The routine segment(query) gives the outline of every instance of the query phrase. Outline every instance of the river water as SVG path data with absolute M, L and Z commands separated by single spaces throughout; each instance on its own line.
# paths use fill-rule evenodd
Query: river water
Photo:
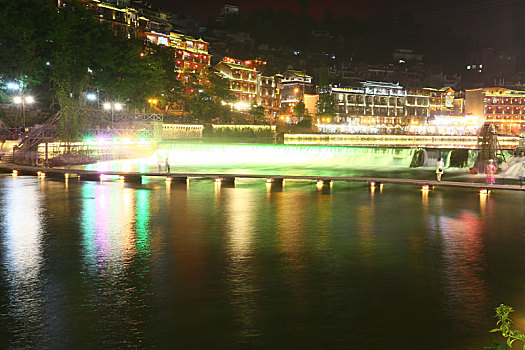
M 315 182 L 287 181 L 284 188 L 272 187 L 263 180 L 240 180 L 233 189 L 207 180 L 192 179 L 188 184 L 171 184 L 151 178 L 141 184 L 65 181 L 0 175 L 0 348 L 172 348 L 185 349 L 236 348 L 387 349 L 479 349 L 490 344 L 490 329 L 495 327 L 494 308 L 503 302 L 515 308 L 516 327 L 525 328 L 525 264 L 524 194 L 498 191 L 485 195 L 469 189 L 438 189 L 426 193 L 413 186 L 389 185 L 372 189 L 360 184 L 336 183 L 332 187 L 316 188 Z

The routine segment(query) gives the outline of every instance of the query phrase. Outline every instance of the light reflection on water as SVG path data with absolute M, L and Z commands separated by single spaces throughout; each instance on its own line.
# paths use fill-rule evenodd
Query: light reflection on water
M 8 285 L 7 298 L 1 298 L 8 303 L 7 307 L 10 312 L 10 322 L 3 323 L 4 327 L 8 327 L 15 335 L 12 340 L 14 347 L 36 346 L 43 336 L 41 327 L 46 324 L 42 279 L 41 275 L 44 261 L 43 253 L 44 227 L 42 213 L 40 189 L 34 183 L 30 183 L 25 179 L 13 178 L 11 186 L 2 190 L 0 205 L 2 252 L 2 266 L 4 282 Z M 30 333 L 30 338 L 20 333 L 20 328 Z
M 524 213 L 521 193 L 495 192 L 485 196 L 471 190 L 437 189 L 423 192 L 417 187 L 389 185 L 382 189 L 344 183 L 317 188 L 310 182 L 287 182 L 284 188 L 254 180 L 240 180 L 234 188 L 209 181 L 192 180 L 189 184 L 166 183 L 156 179 L 145 185 L 68 181 L 67 188 L 63 182 L 25 178 L 0 177 L 0 237 L 1 251 L 0 318 L 8 324 L 1 332 L 4 347 L 40 346 L 58 348 L 93 347 L 170 347 L 193 348 L 251 346 L 298 345 L 307 348 L 338 348 L 350 344 L 358 348 L 401 348 L 409 339 L 423 349 L 477 349 L 489 344 L 489 330 L 493 325 L 493 308 L 505 300 L 519 311 L 515 319 L 523 320 L 523 266 L 519 263 L 525 239 L 519 220 Z

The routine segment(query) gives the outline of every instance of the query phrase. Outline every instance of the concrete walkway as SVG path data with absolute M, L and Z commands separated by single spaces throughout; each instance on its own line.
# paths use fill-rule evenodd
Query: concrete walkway
M 244 178 L 251 179 L 265 179 L 269 182 L 280 183 L 284 180 L 310 180 L 325 184 L 332 182 L 355 182 L 368 183 L 369 185 L 390 184 L 414 185 L 427 188 L 448 187 L 499 190 L 524 191 L 525 187 L 521 187 L 518 185 L 503 185 L 501 184 L 489 185 L 482 183 L 462 182 L 444 181 L 409 179 L 383 178 L 373 177 L 352 177 L 330 176 L 308 176 L 286 175 L 219 174 L 207 173 L 209 174 L 191 173 L 170 173 L 148 172 L 144 173 L 134 172 L 110 171 L 100 171 L 73 169 L 57 168 L 49 168 L 25 166 L 4 163 L 0 165 L 0 172 L 9 173 L 16 171 L 18 175 L 30 175 L 37 176 L 44 173 L 46 177 L 61 178 L 71 178 L 75 177 L 81 180 L 94 181 L 99 181 L 101 175 L 112 176 L 118 176 L 125 181 L 140 181 L 143 176 L 148 177 L 157 177 L 168 178 L 174 181 L 184 181 L 189 178 L 208 178 L 227 183 L 233 184 L 236 179 Z

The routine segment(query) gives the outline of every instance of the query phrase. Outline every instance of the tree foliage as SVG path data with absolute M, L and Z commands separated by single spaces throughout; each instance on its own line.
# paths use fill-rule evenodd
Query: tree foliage
M 250 108 L 250 115 L 252 115 L 255 119 L 260 121 L 260 120 L 264 119 L 265 115 L 265 110 L 263 106 L 255 104 L 253 104 Z
M 183 98 L 185 109 L 191 113 L 191 115 L 200 120 L 209 121 L 213 118 L 222 117 L 228 114 L 229 108 L 226 104 L 233 101 L 233 97 L 228 87 L 228 81 L 212 71 L 206 71 L 198 75 L 195 74 L 187 76 L 185 80 L 185 93 Z
M 182 106 L 195 117 L 206 120 L 228 112 L 221 102 L 233 100 L 228 88 L 228 82 L 215 74 L 208 72 L 186 75 L 188 79 L 180 80 L 175 65 L 173 48 L 145 43 L 143 39 L 131 39 L 117 34 L 106 24 L 93 16 L 82 3 L 72 0 L 62 7 L 56 7 L 55 2 L 47 0 L 3 0 L 0 9 L 0 82 L 17 81 L 35 96 L 40 105 L 60 109 L 75 110 L 70 108 L 87 105 L 86 94 L 96 92 L 100 102 L 121 102 L 129 109 L 141 110 L 148 105 L 148 100 L 154 98 L 163 106 L 169 107 L 175 105 Z M 65 121 L 60 129 L 64 139 L 75 139 L 84 122 L 78 114 L 73 113 L 63 117 Z
M 67 6 L 57 8 L 51 0 L 4 0 L 0 12 L 0 56 L 2 60 L 0 75 L 3 81 L 15 80 L 26 85 L 28 90 L 36 91 L 42 103 L 47 89 L 52 91 L 48 103 L 58 102 L 59 106 L 80 105 L 85 102 L 85 92 L 97 90 L 101 99 L 125 102 L 129 107 L 140 108 L 147 104 L 147 99 L 153 95 L 161 96 L 166 91 L 169 98 L 174 99 L 170 94 L 177 90 L 173 83 L 173 74 L 174 66 L 167 64 L 166 54 L 156 47 L 146 48 L 142 40 L 129 39 L 115 34 L 108 25 L 100 22 L 81 4 L 73 0 L 66 3 Z
M 306 109 L 305 104 L 302 100 L 296 104 L 295 105 L 293 108 L 293 111 L 296 117 L 297 116 L 298 118 L 302 118 L 306 116 Z
M 328 73 L 328 69 L 324 64 L 321 68 L 319 78 L 319 92 L 318 109 L 317 116 L 324 117 L 331 117 L 335 115 L 335 109 L 333 97 L 331 93 L 331 89 L 329 84 Z

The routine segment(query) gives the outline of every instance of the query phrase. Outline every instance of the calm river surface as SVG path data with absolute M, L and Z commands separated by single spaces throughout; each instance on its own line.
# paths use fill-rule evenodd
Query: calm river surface
M 426 193 L 415 187 L 390 185 L 372 191 L 361 184 L 335 183 L 333 188 L 317 189 L 313 182 L 287 182 L 283 190 L 269 188 L 263 180 L 239 181 L 235 188 L 222 187 L 209 180 L 191 180 L 188 185 L 170 184 L 152 179 L 141 185 L 113 182 L 70 182 L 0 175 L 0 348 L 166 348 L 189 349 L 233 348 L 392 349 L 479 349 L 490 344 L 489 330 L 495 325 L 494 308 L 503 302 L 516 308 L 517 327 L 525 328 L 525 229 L 523 225 L 525 193 L 495 192 L 486 197 L 473 190 L 439 189 Z

